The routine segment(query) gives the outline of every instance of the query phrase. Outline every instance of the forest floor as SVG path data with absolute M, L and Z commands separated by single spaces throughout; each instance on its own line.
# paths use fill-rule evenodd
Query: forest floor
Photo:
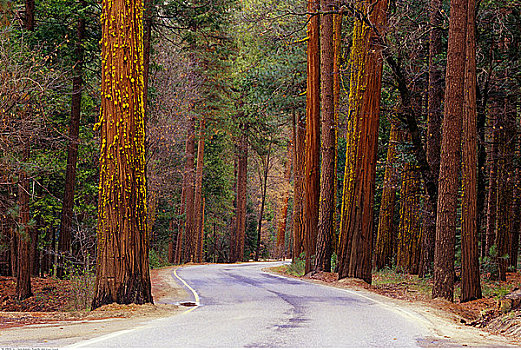
M 27 326 L 36 331 L 30 333 L 35 339 L 49 339 L 50 346 L 53 339 L 68 338 L 71 343 L 86 339 L 94 334 L 100 335 L 134 327 L 138 324 L 145 321 L 169 316 L 187 310 L 182 306 L 178 306 L 173 304 L 189 298 L 187 292 L 175 282 L 170 274 L 172 268 L 151 269 L 152 293 L 156 304 L 134 305 L 120 305 L 116 304 L 106 305 L 93 311 L 86 311 L 91 298 L 92 289 L 87 286 L 93 281 L 69 280 L 60 280 L 52 277 L 44 278 L 32 278 L 33 296 L 23 301 L 16 300 L 16 282 L 14 278 L 8 277 L 0 277 L 0 327 L 2 335 L 1 343 L 8 342 L 15 345 L 19 334 L 14 327 Z M 25 341 L 30 342 L 26 333 Z M 15 332 L 8 332 L 11 328 Z
M 363 290 L 369 291 L 418 306 L 418 310 L 429 312 L 445 318 L 462 325 L 479 327 L 493 334 L 502 335 L 518 342 L 521 338 L 521 305 L 507 311 L 501 309 L 499 301 L 505 296 L 521 289 L 521 273 L 507 273 L 507 282 L 491 281 L 489 275 L 482 275 L 482 286 L 483 298 L 468 302 L 461 303 L 457 301 L 453 303 L 440 299 L 431 299 L 432 284 L 430 279 L 422 279 L 415 275 L 403 274 L 389 269 L 374 273 L 372 286 L 360 279 L 344 279 L 339 281 L 337 273 L 320 273 L 312 275 L 301 276 L 290 264 L 268 269 L 278 274 L 336 287 Z M 458 282 L 455 289 L 457 295 L 459 295 L 460 288 Z

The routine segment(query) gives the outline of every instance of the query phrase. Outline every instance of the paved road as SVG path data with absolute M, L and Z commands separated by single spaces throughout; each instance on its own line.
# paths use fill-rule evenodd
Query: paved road
M 155 321 L 139 328 L 120 332 L 78 344 L 78 346 L 97 347 L 413 347 L 434 345 L 443 346 L 457 346 L 457 343 L 446 343 L 446 339 L 436 336 L 422 316 L 409 311 L 387 305 L 365 294 L 301 281 L 266 273 L 262 269 L 275 263 L 249 263 L 237 265 L 209 265 L 185 267 L 177 271 L 177 275 L 193 290 L 194 300 L 199 302 L 199 306 L 190 308 L 183 314 Z

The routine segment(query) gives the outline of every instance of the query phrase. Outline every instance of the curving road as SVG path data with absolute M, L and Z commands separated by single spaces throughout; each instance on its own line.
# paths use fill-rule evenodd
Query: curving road
M 420 315 L 395 306 L 390 306 L 364 293 L 335 288 L 283 277 L 263 272 L 264 268 L 278 263 L 248 263 L 236 265 L 206 265 L 185 267 L 177 270 L 175 278 L 186 284 L 198 305 L 187 309 L 183 314 L 154 321 L 138 328 L 107 335 L 78 344 L 74 347 L 290 347 L 407 347 L 430 346 L 456 346 L 461 345 L 436 334 L 432 325 Z

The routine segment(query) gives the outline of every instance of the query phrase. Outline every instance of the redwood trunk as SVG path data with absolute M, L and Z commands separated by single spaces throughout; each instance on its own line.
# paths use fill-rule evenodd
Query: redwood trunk
M 477 117 L 476 90 L 476 51 L 475 28 L 475 0 L 468 0 L 467 44 L 466 48 L 467 56 L 465 70 L 465 90 L 463 127 L 462 138 L 462 190 L 463 194 L 462 203 L 462 253 L 461 294 L 460 301 L 463 302 L 482 298 L 480 282 L 479 261 L 477 216 Z
M 310 17 L 307 30 L 308 35 L 307 58 L 307 83 L 306 106 L 306 127 L 305 160 L 303 214 L 304 229 L 305 273 L 311 272 L 313 258 L 315 253 L 318 228 L 319 211 L 320 151 L 320 61 L 319 34 L 320 22 L 318 12 L 318 1 L 308 0 L 308 12 L 313 13 Z
M 145 162 L 145 121 L 143 99 L 143 78 L 142 5 L 121 0 L 102 0 L 102 56 L 101 113 L 99 124 L 101 128 L 100 177 L 98 211 L 98 240 L 96 282 L 96 290 L 92 305 L 93 309 L 112 303 L 128 304 L 133 303 L 140 304 L 152 302 L 148 256 L 149 242 L 147 236 Z
M 283 184 L 282 197 L 280 204 L 281 209 L 279 210 L 280 216 L 278 222 L 276 244 L 276 252 L 277 258 L 281 258 L 285 259 L 286 254 L 285 249 L 285 241 L 287 221 L 290 182 L 292 165 L 292 161 L 293 147 L 291 143 L 288 146 L 288 156 L 285 163 L 284 180 Z
M 324 271 L 330 272 L 331 266 L 332 243 L 335 230 L 336 188 L 335 184 L 336 172 L 336 140 L 337 126 L 335 118 L 334 101 L 334 77 L 333 72 L 334 56 L 333 33 L 333 14 L 323 14 L 321 18 L 321 26 L 320 39 L 321 53 L 320 58 L 321 62 L 321 137 L 322 141 L 321 150 L 320 194 L 318 227 L 314 268 L 315 272 Z M 330 12 L 334 10 L 333 2 L 329 0 L 321 0 L 321 12 Z
M 449 42 L 448 46 L 446 80 L 446 86 L 444 100 L 444 117 L 442 127 L 442 138 L 440 167 L 437 208 L 436 236 L 434 262 L 434 284 L 432 292 L 433 298 L 439 297 L 452 301 L 454 289 L 454 271 L 456 228 L 456 212 L 458 192 L 458 177 L 460 166 L 460 148 L 463 112 L 466 45 L 467 13 L 467 0 L 452 0 L 450 4 Z

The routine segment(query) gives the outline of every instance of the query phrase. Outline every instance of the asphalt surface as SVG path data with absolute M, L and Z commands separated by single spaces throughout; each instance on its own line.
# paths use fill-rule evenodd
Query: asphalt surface
M 459 346 L 454 343 L 442 343 L 447 340 L 436 334 L 419 314 L 384 303 L 364 293 L 335 288 L 270 274 L 261 269 L 278 263 L 247 263 L 232 265 L 207 265 L 183 267 L 177 270 L 174 277 L 189 290 L 197 307 L 187 307 L 183 314 L 154 321 L 144 326 L 111 334 L 80 343 L 74 346 L 103 348 L 112 347 L 317 347 L 406 347 L 431 346 Z

